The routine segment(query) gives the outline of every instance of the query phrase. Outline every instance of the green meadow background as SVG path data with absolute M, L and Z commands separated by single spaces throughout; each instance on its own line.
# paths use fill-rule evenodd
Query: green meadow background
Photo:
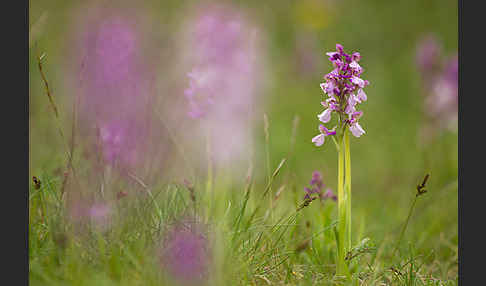
M 441 41 L 445 56 L 456 54 L 458 47 L 458 2 L 449 0 L 369 1 L 348 0 L 334 1 L 303 0 L 299 1 L 275 0 L 247 1 L 222 1 L 245 11 L 259 29 L 260 36 L 264 39 L 265 69 L 263 74 L 262 109 L 269 118 L 269 134 L 270 166 L 273 171 L 282 159 L 287 160 L 272 185 L 272 193 L 285 186 L 274 213 L 276 217 L 290 214 L 300 202 L 313 170 L 322 171 L 325 185 L 336 191 L 337 175 L 337 154 L 331 140 L 318 149 L 310 141 L 318 133 L 317 114 L 321 112 L 322 92 L 319 85 L 332 67 L 324 52 L 333 51 L 336 43 L 341 43 L 346 51 L 360 51 L 362 58 L 360 63 L 365 70 L 362 77 L 371 83 L 366 90 L 368 101 L 360 106 L 365 114 L 360 121 L 367 134 L 359 138 L 351 138 L 353 181 L 353 229 L 356 239 L 368 237 L 375 243 L 378 252 L 391 253 L 416 192 L 416 188 L 426 173 L 430 174 L 426 194 L 419 197 L 400 248 L 400 260 L 384 260 L 375 264 L 385 270 L 391 264 L 406 261 L 413 251 L 422 265 L 417 275 L 421 277 L 433 277 L 434 283 L 419 279 L 410 285 L 448 285 L 457 284 L 458 200 L 458 139 L 457 132 L 448 131 L 440 132 L 426 145 L 422 145 L 421 128 L 426 122 L 422 81 L 415 62 L 417 44 L 424 35 L 433 34 Z M 82 7 L 77 1 L 29 1 L 29 18 L 31 27 L 43 16 L 42 22 L 30 33 L 29 74 L 30 158 L 29 167 L 30 175 L 52 182 L 52 193 L 59 187 L 66 158 L 62 141 L 39 74 L 36 56 L 40 51 L 46 53 L 44 68 L 61 114 L 63 127 L 69 127 L 69 86 L 64 82 L 70 46 L 72 13 L 78 13 Z M 145 245 L 136 243 L 130 244 L 135 257 L 118 255 L 110 262 L 88 259 L 91 248 L 100 246 L 72 244 L 62 263 L 54 259 L 59 247 L 54 241 L 51 224 L 57 224 L 56 220 L 40 223 L 36 216 L 39 205 L 31 198 L 29 238 L 30 285 L 158 285 L 169 282 L 148 270 L 135 267 L 147 249 Z M 284 264 L 275 266 L 274 271 L 259 273 L 258 268 L 249 264 L 237 270 L 222 271 L 236 266 L 223 263 L 219 285 L 230 285 L 228 280 L 243 285 L 327 285 L 332 278 L 332 268 L 308 269 L 304 265 L 332 264 L 332 254 L 323 254 L 325 248 L 316 242 L 317 253 L 311 249 L 292 255 Z M 199 1 L 139 1 L 158 25 L 152 27 L 161 31 L 159 41 L 170 40 L 184 15 L 185 8 Z M 245 187 L 242 173 L 240 178 L 227 179 L 237 182 L 227 191 L 216 181 L 218 192 L 215 203 L 222 211 L 211 214 L 215 221 L 232 220 L 242 200 Z M 254 167 L 256 177 L 252 195 L 262 193 L 266 185 L 264 115 L 259 115 L 255 132 L 256 153 Z M 323 205 L 313 203 L 301 211 L 296 224 L 310 223 L 313 232 L 317 232 L 326 212 L 331 217 L 336 208 L 330 200 Z M 284 249 L 293 249 L 303 241 L 303 234 L 295 231 L 284 235 L 281 242 Z M 367 258 L 375 263 L 381 254 L 373 253 L 363 257 L 358 270 L 365 271 Z M 386 285 L 407 284 L 388 271 Z M 296 116 L 298 120 L 293 150 L 290 154 L 293 126 Z M 228 246 L 225 251 L 235 251 L 235 256 L 245 261 L 245 255 Z M 249 200 L 250 211 L 258 205 L 257 195 Z M 381 285 L 369 279 L 361 285 Z M 224 215 L 229 201 L 233 202 L 228 215 Z M 100 1 L 105 5 L 116 5 L 116 1 Z M 52 201 L 50 213 L 54 216 L 57 212 Z M 105 251 L 116 247 L 107 242 Z M 71 268 L 63 268 L 63 263 L 71 263 Z M 267 240 L 277 239 L 269 232 Z M 223 230 L 220 239 L 225 240 L 227 236 Z M 37 191 L 31 186 L 31 197 Z

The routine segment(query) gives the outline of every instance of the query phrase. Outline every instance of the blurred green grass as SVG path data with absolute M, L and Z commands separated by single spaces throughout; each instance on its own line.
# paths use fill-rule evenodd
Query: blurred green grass
M 335 43 L 341 43 L 347 51 L 359 50 L 362 56 L 361 64 L 365 70 L 363 77 L 372 83 L 367 89 L 368 101 L 362 105 L 364 115 L 361 122 L 367 133 L 359 139 L 351 138 L 353 177 L 353 222 L 356 229 L 364 222 L 364 235 L 380 242 L 391 236 L 396 237 L 408 211 L 416 186 L 426 173 L 431 174 L 426 195 L 420 198 L 405 237 L 405 241 L 414 242 L 419 251 L 426 252 L 434 249 L 444 261 L 455 254 L 443 244 L 437 242 L 441 239 L 452 242 L 457 254 L 457 133 L 444 133 L 423 152 L 418 144 L 419 129 L 424 122 L 421 79 L 415 66 L 416 45 L 423 34 L 434 33 L 442 41 L 446 52 L 451 54 L 457 51 L 458 31 L 457 1 L 278 1 L 229 1 L 247 11 L 260 26 L 265 37 L 267 61 L 265 89 L 261 94 L 265 103 L 263 109 L 268 115 L 270 123 L 270 148 L 272 170 L 289 152 L 294 115 L 300 118 L 294 154 L 288 160 L 283 172 L 291 174 L 290 186 L 296 193 L 283 193 L 286 206 L 293 206 L 295 197 L 300 198 L 313 170 L 322 170 L 325 184 L 336 190 L 337 155 L 330 141 L 320 148 L 314 147 L 310 140 L 317 132 L 317 115 L 320 111 L 321 92 L 319 85 L 323 77 L 331 68 L 323 53 L 334 49 Z M 67 46 L 65 39 L 73 5 L 63 1 L 29 2 L 31 25 L 44 11 L 48 11 L 48 18 L 35 46 L 30 49 L 30 174 L 52 173 L 66 162 L 61 141 L 41 83 L 35 57 L 36 49 L 46 52 L 48 58 L 45 68 L 63 115 L 68 116 L 68 100 L 63 88 L 64 58 Z M 180 12 L 191 1 L 145 1 L 153 17 L 159 18 L 165 32 L 170 34 L 170 28 L 175 26 Z M 316 73 L 302 74 L 296 66 L 296 42 L 300 34 L 310 35 L 317 43 L 312 51 L 323 58 L 316 60 Z M 258 145 L 257 158 L 264 158 L 263 118 L 256 132 Z M 265 178 L 265 168 L 257 166 L 256 171 L 261 179 Z M 310 218 L 315 207 L 311 205 L 305 212 Z M 284 183 L 283 177 L 276 180 L 275 185 Z

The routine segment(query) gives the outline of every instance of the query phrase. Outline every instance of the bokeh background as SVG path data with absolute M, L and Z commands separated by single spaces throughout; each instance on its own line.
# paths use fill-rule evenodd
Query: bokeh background
M 93 1 L 29 1 L 30 42 L 29 57 L 30 174 L 56 174 L 65 163 L 64 147 L 37 68 L 37 54 L 45 53 L 44 67 L 65 128 L 69 130 L 73 95 L 77 92 L 73 84 L 78 61 L 75 43 L 79 27 L 90 13 L 89 7 L 100 5 L 107 9 L 117 9 L 140 15 L 142 29 L 145 33 L 146 55 L 155 66 L 156 97 L 161 97 L 157 104 L 162 114 L 168 110 L 167 105 L 183 95 L 177 93 L 188 85 L 186 66 L 178 61 L 184 27 L 196 8 L 207 4 L 222 3 L 244 14 L 248 22 L 257 31 L 260 53 L 257 100 L 258 106 L 254 113 L 253 146 L 253 163 L 257 177 L 264 181 L 266 175 L 264 114 L 269 118 L 269 146 L 272 171 L 283 158 L 287 158 L 282 183 L 288 184 L 289 202 L 302 195 L 313 170 L 322 171 L 325 185 L 336 190 L 337 152 L 329 139 L 323 147 L 315 147 L 310 139 L 318 133 L 316 115 L 322 111 L 320 83 L 332 67 L 324 52 L 333 51 L 336 43 L 342 44 L 347 52 L 359 51 L 362 57 L 363 77 L 372 83 L 367 88 L 368 102 L 361 104 L 364 115 L 360 121 L 367 134 L 359 138 L 351 138 L 353 178 L 353 218 L 355 226 L 378 241 L 383 241 L 389 235 L 397 233 L 406 216 L 417 185 L 429 172 L 428 193 L 419 199 L 407 233 L 407 239 L 416 242 L 419 248 L 432 249 L 448 258 L 457 256 L 457 179 L 458 173 L 457 130 L 433 127 L 424 132 L 424 126 L 431 125 L 425 102 L 429 92 L 423 88 L 425 79 L 417 64 L 417 49 L 424 37 L 433 35 L 441 45 L 441 56 L 445 59 L 458 53 L 458 1 L 432 0 L 388 1 L 378 0 L 360 1 L 356 0 L 242 1 L 130 1 Z M 160 169 L 160 176 L 170 180 L 172 172 L 165 165 L 178 165 L 169 161 Z M 243 181 L 245 171 L 230 175 Z M 291 133 L 297 120 L 295 138 Z M 289 155 L 293 139 L 296 143 Z M 167 160 L 178 160 L 169 156 Z

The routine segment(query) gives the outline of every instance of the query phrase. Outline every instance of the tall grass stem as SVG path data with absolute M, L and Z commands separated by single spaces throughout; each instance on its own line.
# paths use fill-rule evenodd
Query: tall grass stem
M 400 233 L 400 235 L 394 250 L 391 257 L 393 258 L 395 255 L 396 251 L 397 251 L 402 240 L 406 229 L 409 223 L 409 221 L 413 212 L 413 210 L 417 201 L 418 196 L 415 196 L 409 211 L 407 218 L 403 227 Z

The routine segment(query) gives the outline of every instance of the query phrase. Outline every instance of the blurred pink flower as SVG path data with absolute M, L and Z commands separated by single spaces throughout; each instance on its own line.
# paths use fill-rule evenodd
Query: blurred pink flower
M 184 284 L 192 284 L 199 285 L 206 277 L 209 264 L 209 255 L 208 242 L 198 224 L 189 224 L 179 223 L 167 232 L 160 256 L 163 265 L 174 279 Z
M 102 152 L 104 161 L 109 164 L 115 164 L 122 168 L 130 168 L 141 162 L 144 147 L 147 142 L 148 127 L 147 120 L 149 115 L 150 97 L 150 85 L 153 78 L 147 66 L 143 61 L 139 34 L 133 21 L 119 16 L 108 16 L 89 23 L 85 26 L 81 50 L 85 61 L 81 71 L 83 82 L 81 98 L 80 119 L 86 136 L 93 135 L 95 130 L 99 137 L 97 138 L 98 150 Z
M 454 123 L 457 119 L 458 93 L 458 59 L 456 55 L 444 60 L 442 48 L 435 36 L 429 35 L 421 40 L 418 45 L 416 58 L 422 81 L 425 97 L 424 111 L 428 117 L 429 123 L 440 129 L 453 127 Z
M 121 164 L 123 166 L 129 166 L 134 165 L 143 154 L 139 153 L 143 150 L 139 150 L 141 147 L 139 140 L 145 138 L 147 130 L 144 126 L 143 122 L 137 122 L 136 117 L 131 121 L 119 119 L 104 123 L 100 128 L 100 138 L 102 151 L 105 161 L 113 165 Z
M 111 218 L 112 212 L 112 208 L 108 203 L 97 201 L 84 197 L 78 192 L 75 197 L 71 197 L 68 205 L 69 217 L 71 219 L 75 222 L 83 224 L 88 223 L 92 223 L 92 225 L 101 229 L 105 229 L 109 226 Z
M 416 63 L 420 72 L 422 76 L 424 85 L 429 89 L 434 76 L 441 63 L 441 58 L 442 48 L 437 38 L 433 35 L 427 35 L 421 39 L 417 46 L 416 59 Z
M 189 41 L 184 44 L 191 48 L 188 54 L 190 67 L 187 71 L 188 85 L 184 92 L 186 103 L 186 113 L 190 119 L 198 119 L 197 130 L 191 134 L 198 133 L 202 136 L 207 136 L 208 131 L 211 143 L 212 156 L 216 163 L 229 161 L 246 156 L 250 144 L 251 118 L 251 113 L 256 102 L 256 93 L 259 80 L 258 53 L 256 46 L 256 33 L 244 18 L 241 13 L 231 7 L 214 5 L 205 7 L 201 7 L 188 24 Z
M 452 57 L 447 61 L 443 71 L 434 82 L 431 95 L 426 98 L 426 108 L 429 114 L 434 120 L 438 121 L 438 124 L 443 127 L 450 127 L 449 124 L 457 120 L 458 94 L 458 62 L 457 55 Z
M 212 117 L 217 117 L 224 110 L 234 111 L 239 107 L 246 107 L 252 102 L 253 72 L 253 54 L 251 43 L 250 32 L 243 21 L 237 13 L 226 9 L 214 7 L 210 10 L 206 11 L 199 16 L 193 26 L 194 42 L 190 44 L 195 54 L 194 67 L 188 74 L 189 80 L 189 87 L 184 91 L 188 100 L 190 109 L 189 114 L 196 118 L 206 115 L 210 112 Z
M 103 227 L 108 225 L 111 212 L 111 208 L 106 204 L 102 203 L 96 203 L 91 206 L 88 211 L 88 215 L 96 225 L 101 226 Z
M 323 182 L 322 174 L 318 171 L 314 171 L 312 174 L 312 178 L 310 182 L 310 187 L 304 187 L 304 189 L 306 193 L 304 197 L 304 199 L 311 199 L 311 198 L 313 194 L 317 194 L 321 201 L 324 201 L 328 199 L 331 199 L 335 201 L 337 200 L 337 196 L 333 193 L 331 189 L 329 188 L 326 189 L 326 192 L 323 193 L 323 188 L 324 190 L 325 185 Z

